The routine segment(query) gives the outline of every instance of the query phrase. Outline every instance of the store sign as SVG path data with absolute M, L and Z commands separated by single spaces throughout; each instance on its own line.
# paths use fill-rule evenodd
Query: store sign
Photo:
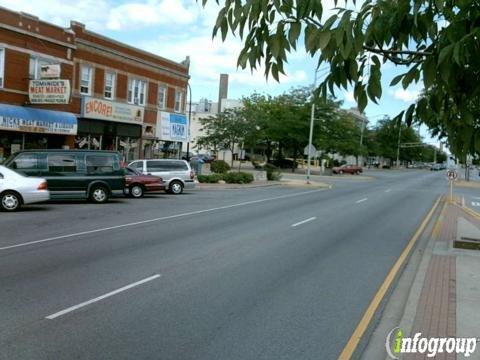
M 185 115 L 165 112 L 157 112 L 157 118 L 156 137 L 164 141 L 177 141 L 188 142 L 188 121 Z
M 2 116 L 0 114 L 0 130 L 20 131 L 24 132 L 52 134 L 73 135 L 77 135 L 77 124 L 69 122 L 38 119 L 27 119 L 18 117 Z
M 30 103 L 35 104 L 68 104 L 70 100 L 70 80 L 30 80 L 29 85 L 29 97 Z
M 96 119 L 135 124 L 142 124 L 144 116 L 144 108 L 142 107 L 129 104 L 115 102 L 89 97 L 82 97 L 82 109 L 81 116 L 84 118 Z

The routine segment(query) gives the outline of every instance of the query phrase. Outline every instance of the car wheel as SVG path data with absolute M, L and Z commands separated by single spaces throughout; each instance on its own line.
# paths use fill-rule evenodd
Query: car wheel
M 108 194 L 107 190 L 104 186 L 98 185 L 96 185 L 91 188 L 89 197 L 92 202 L 97 203 L 104 203 L 108 201 Z
M 144 190 L 142 186 L 140 185 L 133 185 L 130 189 L 130 195 L 135 198 L 139 198 L 143 197 L 144 193 Z
M 337 173 L 339 174 L 343 174 L 343 170 L 341 170 Z
M 1 209 L 4 211 L 16 211 L 21 205 L 21 199 L 20 195 L 12 191 L 8 191 L 1 194 Z
M 169 188 L 169 192 L 176 195 L 181 194 L 183 191 L 183 184 L 179 181 L 173 181 L 172 183 L 171 181 Z
M 361 172 L 357 170 L 355 173 L 357 175 L 361 174 L 359 173 Z

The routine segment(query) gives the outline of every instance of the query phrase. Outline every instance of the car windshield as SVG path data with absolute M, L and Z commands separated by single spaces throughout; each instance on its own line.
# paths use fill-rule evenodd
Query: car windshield
M 128 175 L 139 175 L 141 174 L 137 171 L 131 168 L 127 167 L 125 169 L 125 173 Z

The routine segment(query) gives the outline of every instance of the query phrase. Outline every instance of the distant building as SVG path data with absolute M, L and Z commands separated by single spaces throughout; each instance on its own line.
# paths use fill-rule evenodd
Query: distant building
M 219 102 L 213 102 L 203 98 L 194 104 L 192 101 L 192 110 L 190 122 L 190 152 L 195 153 L 204 153 L 206 152 L 211 153 L 213 149 L 200 149 L 196 148 L 196 139 L 202 135 L 200 119 L 215 115 L 228 109 L 231 109 L 243 107 L 243 104 L 241 100 L 226 98 L 228 91 L 228 75 L 224 74 L 221 74 L 219 84 Z M 229 150 L 221 150 L 216 154 L 218 159 L 226 160 L 228 163 L 231 159 L 232 155 Z M 186 144 L 183 144 L 183 151 L 186 152 Z M 187 109 L 188 111 L 189 104 L 187 104 Z

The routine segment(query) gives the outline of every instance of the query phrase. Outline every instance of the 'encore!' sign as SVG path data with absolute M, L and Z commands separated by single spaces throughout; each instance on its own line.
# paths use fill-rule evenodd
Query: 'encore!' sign
M 144 111 L 143 107 L 128 104 L 109 101 L 88 97 L 83 97 L 82 102 L 82 110 L 81 117 L 86 118 L 105 120 L 120 122 L 139 124 L 143 124 L 143 119 Z
M 70 84 L 69 80 L 30 80 L 29 85 L 29 97 L 30 103 L 35 104 L 68 104 L 70 100 Z

